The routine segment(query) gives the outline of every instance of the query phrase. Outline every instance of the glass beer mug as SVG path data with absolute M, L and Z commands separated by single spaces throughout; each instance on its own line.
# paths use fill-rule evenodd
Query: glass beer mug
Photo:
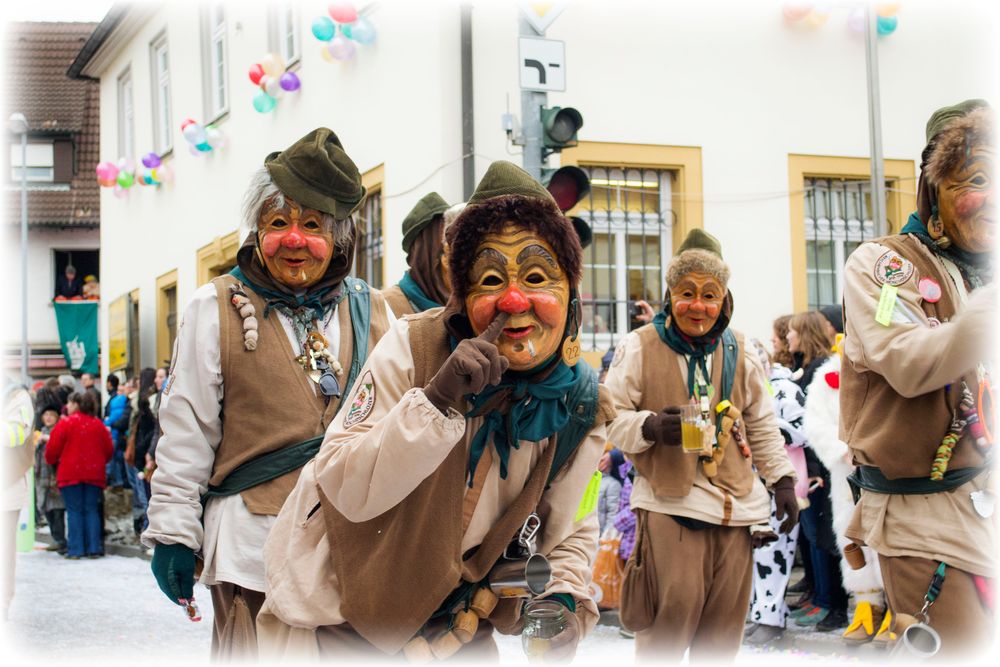
M 552 600 L 535 600 L 527 603 L 523 610 L 524 624 L 522 635 L 522 647 L 531 664 L 543 664 L 545 655 L 551 646 L 551 640 L 565 629 L 566 623 L 563 604 Z

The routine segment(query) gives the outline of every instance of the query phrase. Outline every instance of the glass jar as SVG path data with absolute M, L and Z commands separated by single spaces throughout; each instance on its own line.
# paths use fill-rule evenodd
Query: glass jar
M 531 664 L 540 664 L 544 662 L 544 656 L 548 651 L 551 645 L 551 640 L 566 628 L 566 620 L 564 614 L 565 607 L 558 602 L 550 600 L 535 600 L 527 603 L 523 609 L 524 626 L 522 632 L 522 647 Z

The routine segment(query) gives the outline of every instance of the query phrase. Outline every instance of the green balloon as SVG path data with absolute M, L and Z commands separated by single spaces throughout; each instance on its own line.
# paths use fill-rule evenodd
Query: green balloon
M 126 189 L 131 187 L 134 183 L 134 174 L 126 171 L 120 171 L 117 178 L 117 182 L 121 187 Z

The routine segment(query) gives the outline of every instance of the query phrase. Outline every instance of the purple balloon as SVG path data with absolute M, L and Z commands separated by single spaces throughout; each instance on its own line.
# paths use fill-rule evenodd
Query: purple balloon
M 279 84 L 282 89 L 288 92 L 297 91 L 301 86 L 300 80 L 294 72 L 286 72 L 279 78 Z
M 142 164 L 146 167 L 150 169 L 158 167 L 161 163 L 159 156 L 155 152 L 151 152 L 143 156 L 142 160 Z

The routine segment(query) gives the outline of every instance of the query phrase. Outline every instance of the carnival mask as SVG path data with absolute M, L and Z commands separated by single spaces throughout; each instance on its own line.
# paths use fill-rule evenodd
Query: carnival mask
M 285 204 L 281 207 L 275 207 L 272 200 L 265 206 L 258 223 L 258 242 L 265 267 L 276 281 L 296 290 L 305 289 L 319 281 L 325 273 L 331 261 L 334 244 L 332 218 L 315 209 L 303 208 L 295 201 L 285 196 Z
M 518 226 L 508 225 L 500 233 L 487 235 L 476 249 L 476 256 L 468 275 L 470 287 L 464 303 L 473 330 L 478 336 L 493 321 L 499 312 L 510 313 L 509 318 L 497 343 L 500 353 L 509 360 L 511 369 L 521 371 L 535 368 L 554 354 L 562 342 L 567 318 L 570 290 L 568 277 L 559 265 L 556 254 L 551 245 L 534 232 Z
M 683 333 L 692 337 L 699 337 L 708 333 L 716 323 L 722 311 L 724 301 L 727 291 L 714 276 L 706 273 L 692 272 L 683 276 L 675 287 L 670 289 L 671 316 L 678 329 Z
M 991 201 L 992 173 L 994 154 L 992 147 L 983 145 L 973 147 L 965 162 L 938 185 L 938 207 L 940 220 L 943 225 L 943 233 L 959 248 L 968 252 L 977 253 L 989 252 L 994 248 L 995 228 L 995 204 Z

